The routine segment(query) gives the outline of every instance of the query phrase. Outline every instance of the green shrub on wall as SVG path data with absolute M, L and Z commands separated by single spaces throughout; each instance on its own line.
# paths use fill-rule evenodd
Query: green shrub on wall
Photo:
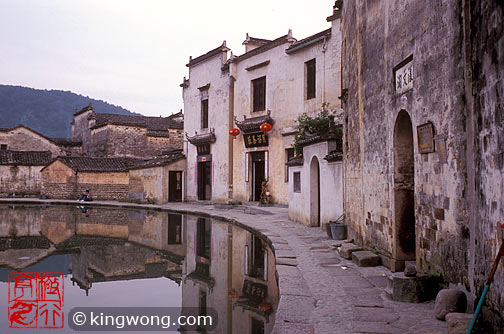
M 337 123 L 341 121 L 341 114 L 337 113 L 337 109 L 330 109 L 329 103 L 323 103 L 318 113 L 315 117 L 311 117 L 306 113 L 302 113 L 297 120 L 296 132 L 294 139 L 293 147 L 297 156 L 302 155 L 302 146 L 300 142 L 310 137 L 326 134 L 329 132 L 330 122 L 330 117 L 334 116 Z M 335 131 L 342 131 L 341 127 L 337 127 Z

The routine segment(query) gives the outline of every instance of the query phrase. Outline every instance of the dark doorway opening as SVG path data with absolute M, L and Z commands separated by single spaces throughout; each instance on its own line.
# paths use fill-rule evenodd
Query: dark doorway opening
M 320 226 L 320 171 L 319 162 L 317 157 L 313 157 L 310 166 L 310 225 L 315 226 Z
M 169 171 L 169 193 L 168 197 L 170 202 L 175 202 L 182 201 L 182 171 Z
M 168 214 L 168 244 L 181 244 L 182 242 L 182 215 L 176 214 Z
M 252 201 L 260 201 L 260 197 L 262 188 L 262 183 L 265 179 L 265 151 L 259 152 L 251 152 L 252 164 Z
M 395 125 L 394 132 L 394 174 L 395 230 L 394 251 L 396 260 L 414 260 L 416 256 L 415 218 L 414 189 L 414 166 L 413 129 L 411 119 L 407 111 L 401 110 L 398 115 Z
M 252 255 L 251 259 L 249 276 L 255 278 L 264 279 L 266 267 L 265 269 L 265 246 L 260 238 L 253 235 L 252 238 Z
M 198 218 L 197 224 L 196 247 L 196 254 L 198 257 L 206 259 L 208 262 L 211 258 L 211 222 L 204 218 Z
M 197 172 L 198 178 L 197 176 L 198 190 L 198 200 L 211 200 L 211 162 L 207 161 L 205 162 L 198 162 L 197 167 Z

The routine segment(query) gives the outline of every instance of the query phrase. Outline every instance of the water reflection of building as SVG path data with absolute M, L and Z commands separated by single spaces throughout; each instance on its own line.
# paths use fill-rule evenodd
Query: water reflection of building
M 219 319 L 215 333 L 267 333 L 271 331 L 274 322 L 273 313 L 278 303 L 278 291 L 275 270 L 275 263 L 273 253 L 263 240 L 247 231 L 229 224 L 215 222 L 205 218 L 187 217 L 187 225 L 186 260 L 183 267 L 182 300 L 183 307 L 198 307 L 200 315 L 207 315 L 207 308 L 212 308 L 217 312 Z
M 243 229 L 232 225 L 194 216 L 185 216 L 164 212 L 102 208 L 82 209 L 63 206 L 43 208 L 22 208 L 22 210 L 0 207 L 0 217 L 11 213 L 20 227 L 14 228 L 3 220 L 0 224 L 0 265 L 16 269 L 24 268 L 56 254 L 68 254 L 64 266 L 70 270 L 73 282 L 88 293 L 92 293 L 93 283 L 165 277 L 182 285 L 182 307 L 195 307 L 199 315 L 212 314 L 211 307 L 219 316 L 215 333 L 270 333 L 274 323 L 274 312 L 278 304 L 278 291 L 273 252 L 262 239 Z
M 0 265 L 15 269 L 22 269 L 32 265 L 53 254 L 71 254 L 71 262 L 72 280 L 87 291 L 94 282 L 160 277 L 167 277 L 177 282 L 181 281 L 181 266 L 185 256 L 182 215 L 163 212 L 136 211 L 98 208 L 78 210 L 72 207 L 57 206 L 45 208 L 39 207 L 7 207 L 0 207 L 0 217 L 10 217 L 10 219 L 2 219 L 0 223 Z

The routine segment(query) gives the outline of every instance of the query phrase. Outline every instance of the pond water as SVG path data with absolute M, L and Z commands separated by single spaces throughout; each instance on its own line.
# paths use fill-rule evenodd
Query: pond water
M 0 333 L 70 333 L 75 332 L 69 325 L 72 309 L 83 307 L 173 307 L 178 315 L 190 308 L 200 315 L 217 314 L 217 321 L 209 330 L 203 326 L 197 328 L 178 325 L 165 329 L 158 328 L 157 332 L 212 333 L 244 333 L 261 334 L 271 332 L 279 299 L 273 252 L 264 240 L 244 229 L 208 218 L 157 211 L 94 207 L 52 206 L 4 206 L 0 207 Z M 35 311 L 25 312 L 24 317 L 12 316 L 17 311 L 26 311 L 16 301 L 29 299 L 32 280 L 48 288 L 38 290 L 39 302 L 33 305 L 38 311 L 37 329 L 9 329 L 11 321 L 20 328 L 30 323 Z M 64 329 L 42 329 L 45 323 L 60 325 L 57 298 L 42 297 L 41 291 L 46 291 L 50 296 L 63 296 L 62 306 Z M 44 311 L 48 307 L 44 300 L 50 300 L 51 309 Z M 46 276 L 41 273 L 63 273 Z M 95 332 L 107 332 L 95 327 Z

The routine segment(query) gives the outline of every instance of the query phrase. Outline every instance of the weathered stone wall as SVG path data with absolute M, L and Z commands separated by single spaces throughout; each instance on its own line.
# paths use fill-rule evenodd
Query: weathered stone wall
M 85 155 L 89 155 L 89 151 L 91 143 L 90 142 L 90 138 L 91 132 L 88 118 L 93 114 L 93 110 L 88 110 L 74 117 L 72 123 L 72 141 L 82 141 L 82 153 Z
M 169 182 L 169 171 L 183 171 L 182 180 L 184 180 L 184 175 L 186 168 L 186 160 L 183 159 L 179 161 L 166 166 L 155 167 L 130 170 L 129 175 L 129 200 L 144 202 L 155 203 L 159 204 L 168 202 L 170 185 Z
M 6 132 L 0 132 L 0 144 L 6 144 L 8 150 L 23 151 L 50 151 L 53 157 L 62 155 L 66 155 L 65 150 L 46 138 L 35 133 L 24 127 L 18 127 Z
M 503 187 L 503 125 L 504 67 L 503 4 L 491 1 L 462 1 L 432 1 L 427 7 L 423 1 L 398 2 L 394 1 L 357 1 L 344 3 L 342 24 L 343 42 L 343 88 L 348 89 L 344 105 L 345 195 L 345 212 L 352 235 L 363 244 L 392 259 L 387 264 L 394 269 L 399 269 L 401 260 L 408 260 L 401 248 L 401 221 L 405 208 L 404 198 L 409 190 L 414 197 L 415 252 L 418 270 L 442 274 L 447 281 L 464 285 L 474 300 L 481 291 L 501 242 L 502 233 L 498 227 L 504 215 L 502 203 Z M 402 93 L 396 93 L 394 70 L 411 55 L 414 75 L 412 88 Z M 417 126 L 428 122 L 433 123 L 435 152 L 420 154 Z M 499 314 L 504 310 L 502 290 L 493 289 L 487 297 L 487 304 Z M 494 277 L 496 286 L 504 284 L 502 264 Z M 408 165 L 407 146 L 413 150 L 413 163 Z M 412 132 L 411 144 L 404 138 L 407 131 Z M 407 184 L 412 181 L 414 186 L 409 189 Z
M 89 190 L 94 200 L 127 200 L 129 193 L 129 176 L 128 172 L 102 172 L 98 173 L 88 172 L 76 173 L 67 166 L 59 161 L 56 161 L 42 171 L 42 180 L 41 193 L 51 198 L 66 199 L 77 199 L 85 190 Z
M 467 54 L 466 78 L 468 97 L 467 129 L 468 133 L 467 153 L 468 175 L 467 199 L 469 207 L 470 233 L 468 256 L 470 260 L 469 273 L 471 291 L 477 296 L 481 293 L 495 257 L 503 240 L 502 231 L 498 226 L 504 223 L 504 96 L 504 5 L 502 1 L 480 0 L 463 1 L 466 7 L 465 17 Z M 504 325 L 503 317 L 504 311 L 504 267 L 502 260 L 486 298 L 486 304 L 493 309 L 493 315 L 486 310 L 482 313 L 488 319 L 493 318 L 493 327 L 503 329 Z M 495 315 L 500 313 L 500 321 Z
M 41 180 L 41 176 L 40 171 L 44 166 L 30 166 L 0 165 L 0 194 L 32 195 L 36 195 L 40 194 Z
M 351 231 L 362 243 L 388 257 L 400 261 L 409 259 L 403 247 L 412 245 L 401 245 L 404 226 L 400 225 L 401 188 L 404 184 L 403 170 L 395 168 L 404 163 L 400 147 L 405 145 L 400 134 L 407 130 L 403 123 L 396 123 L 400 110 L 405 111 L 411 121 L 409 128 L 412 136 L 413 167 L 414 187 L 414 205 L 417 264 L 421 270 L 443 272 L 451 281 L 467 282 L 466 235 L 467 225 L 464 215 L 466 208 L 463 200 L 465 164 L 464 156 L 464 100 L 461 13 L 461 4 L 456 1 L 435 1 L 427 6 L 418 0 L 406 3 L 391 1 L 358 1 L 344 3 L 342 24 L 343 40 L 343 88 L 348 89 L 345 106 L 345 212 Z M 441 152 L 421 154 L 418 148 L 417 125 L 433 122 L 435 134 L 443 136 L 446 141 L 446 156 Z M 402 94 L 396 92 L 393 69 L 411 55 L 414 77 L 413 88 Z M 402 265 L 391 262 L 390 267 Z
M 141 127 L 110 125 L 91 130 L 90 143 L 88 150 L 88 156 L 107 157 L 154 157 L 171 148 L 183 146 L 179 137 L 153 137 L 147 136 L 147 129 Z

